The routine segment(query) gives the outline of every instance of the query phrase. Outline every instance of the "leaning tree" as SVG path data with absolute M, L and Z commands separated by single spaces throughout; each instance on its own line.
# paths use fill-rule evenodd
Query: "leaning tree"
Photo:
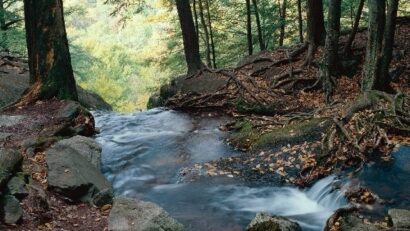
M 53 98 L 77 100 L 78 99 L 75 80 L 74 78 L 65 26 L 62 0 L 24 0 L 24 8 L 27 44 L 29 61 L 30 77 L 31 87 L 27 90 L 25 95 L 20 99 L 20 103 L 26 104 L 34 101 Z

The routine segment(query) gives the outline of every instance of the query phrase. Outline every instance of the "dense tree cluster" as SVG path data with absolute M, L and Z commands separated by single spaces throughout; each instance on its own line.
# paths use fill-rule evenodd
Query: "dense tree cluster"
M 366 61 L 363 75 L 362 86 L 363 92 L 374 89 L 389 90 L 389 69 L 394 41 L 395 17 L 408 15 L 409 2 L 394 0 L 379 1 L 373 0 L 331 0 L 327 1 L 307 0 L 290 1 L 286 0 L 271 1 L 267 0 L 231 0 L 227 1 L 209 0 L 159 0 L 152 3 L 142 0 L 129 0 L 125 1 L 107 0 L 103 4 L 114 6 L 110 16 L 118 17 L 123 26 L 137 14 L 145 14 L 151 9 L 162 7 L 175 14 L 169 14 L 164 20 L 168 20 L 174 30 L 168 30 L 168 46 L 170 50 L 184 51 L 187 74 L 192 75 L 204 68 L 214 68 L 231 65 L 239 61 L 242 56 L 255 54 L 261 51 L 303 43 L 308 50 L 304 65 L 313 65 L 319 67 L 321 84 L 329 100 L 337 77 L 343 67 L 340 62 L 341 58 L 350 57 L 356 32 L 362 27 L 369 27 Z M 75 82 L 72 71 L 63 11 L 63 2 L 55 0 L 42 0 L 30 5 L 29 1 L 24 1 L 26 34 L 31 77 L 36 98 L 46 98 L 55 97 L 76 99 Z M 0 31 L 10 30 L 19 25 L 23 18 L 21 12 L 22 3 L 17 0 L 0 0 Z M 170 65 L 179 71 L 178 66 L 182 66 L 181 52 L 170 52 L 161 65 Z M 340 34 L 347 31 L 350 35 L 345 47 L 339 47 Z M 316 57 L 318 47 L 324 47 L 323 57 Z M 39 10 L 44 17 L 29 17 Z M 71 14 L 73 9 L 67 9 L 66 15 Z M 37 9 L 35 3 L 42 7 Z M 6 37 L 2 35 L 2 41 Z M 33 92 L 27 94 L 33 96 Z

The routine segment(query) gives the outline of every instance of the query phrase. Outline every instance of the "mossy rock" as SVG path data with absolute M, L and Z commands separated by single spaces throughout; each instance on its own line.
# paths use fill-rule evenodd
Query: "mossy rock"
M 251 222 L 246 229 L 246 231 L 300 231 L 302 230 L 300 226 L 296 223 L 284 217 L 276 216 L 272 216 L 268 214 L 264 213 L 258 213 L 254 219 Z
M 232 136 L 231 141 L 235 146 L 244 149 L 249 149 L 258 150 L 268 148 L 277 147 L 289 144 L 295 144 L 319 140 L 324 132 L 329 128 L 332 123 L 330 119 L 326 118 L 315 118 L 313 119 L 299 122 L 282 127 L 276 128 L 270 132 L 262 135 L 258 130 L 253 128 L 249 122 L 242 122 L 238 124 L 239 132 Z

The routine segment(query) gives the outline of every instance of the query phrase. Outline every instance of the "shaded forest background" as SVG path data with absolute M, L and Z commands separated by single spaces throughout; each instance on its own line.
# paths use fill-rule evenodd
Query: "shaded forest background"
M 73 66 L 77 83 L 84 88 L 100 95 L 118 111 L 126 112 L 145 109 L 150 95 L 158 91 L 159 87 L 173 78 L 186 72 L 181 32 L 177 14 L 173 2 L 168 0 L 133 1 L 125 7 L 118 10 L 118 2 L 97 0 L 64 0 L 67 29 Z M 205 7 L 201 18 L 199 6 L 197 6 L 201 56 L 205 64 L 211 59 L 215 61 L 210 66 L 220 67 L 233 66 L 248 54 L 247 21 L 246 1 L 234 0 L 202 0 L 209 4 L 209 10 Z M 301 1 L 303 24 L 303 37 L 300 36 L 298 18 L 298 0 L 260 0 L 251 2 L 258 4 L 258 15 L 252 5 L 252 32 L 255 54 L 261 50 L 259 34 L 263 40 L 264 46 L 269 50 L 282 46 L 289 46 L 302 42 L 306 34 L 306 1 Z M 1 0 L 0 19 L 2 24 L 0 32 L 0 49 L 9 51 L 23 57 L 27 56 L 25 34 L 23 22 L 22 1 L 14 0 Z M 351 30 L 359 0 L 343 0 L 342 5 L 341 31 Z M 210 29 L 213 33 L 215 56 L 208 54 L 206 35 Z M 401 1 L 398 16 L 410 16 L 410 2 Z M 360 27 L 365 27 L 367 23 L 368 10 L 365 3 Z M 261 33 L 258 32 L 256 16 L 260 17 Z M 280 35 L 284 27 L 283 43 Z M 324 7 L 326 16 L 328 7 Z M 285 12 L 282 4 L 286 4 Z M 284 11 L 287 17 L 282 17 Z

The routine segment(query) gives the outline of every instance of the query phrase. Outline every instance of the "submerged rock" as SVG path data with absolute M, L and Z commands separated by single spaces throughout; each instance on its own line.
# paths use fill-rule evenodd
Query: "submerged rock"
M 401 231 L 409 231 L 410 229 L 410 210 L 398 209 L 390 209 L 388 212 L 389 215 L 391 219 L 394 229 L 394 230 Z
M 264 213 L 258 213 L 248 226 L 246 230 L 249 231 L 302 231 L 301 227 L 295 222 L 291 221 L 288 219 L 284 217 L 274 216 Z
M 154 203 L 141 201 L 125 198 L 115 198 L 112 209 L 109 216 L 109 230 L 114 231 L 180 231 L 185 230 L 182 224 L 170 217 L 168 213 L 163 209 Z
M 21 166 L 22 157 L 21 153 L 15 150 L 9 149 L 1 149 L 0 147 L 0 192 L 7 183 L 8 181 L 15 171 L 17 171 Z
M 49 186 L 59 193 L 74 201 L 93 202 L 94 199 L 101 192 L 106 192 L 103 198 L 112 197 L 112 189 L 110 184 L 101 173 L 99 168 L 97 168 L 99 161 L 99 152 L 92 141 L 79 137 L 73 138 L 73 140 L 61 141 L 54 145 L 48 150 L 46 152 L 46 161 L 48 168 L 48 180 Z M 84 141 L 77 144 L 72 143 L 76 140 Z M 82 147 L 85 147 L 85 150 L 80 150 Z
M 5 224 L 15 224 L 22 218 L 23 212 L 23 211 L 18 200 L 13 196 L 9 195 L 6 195 L 0 198 L 0 214 L 2 219 Z

